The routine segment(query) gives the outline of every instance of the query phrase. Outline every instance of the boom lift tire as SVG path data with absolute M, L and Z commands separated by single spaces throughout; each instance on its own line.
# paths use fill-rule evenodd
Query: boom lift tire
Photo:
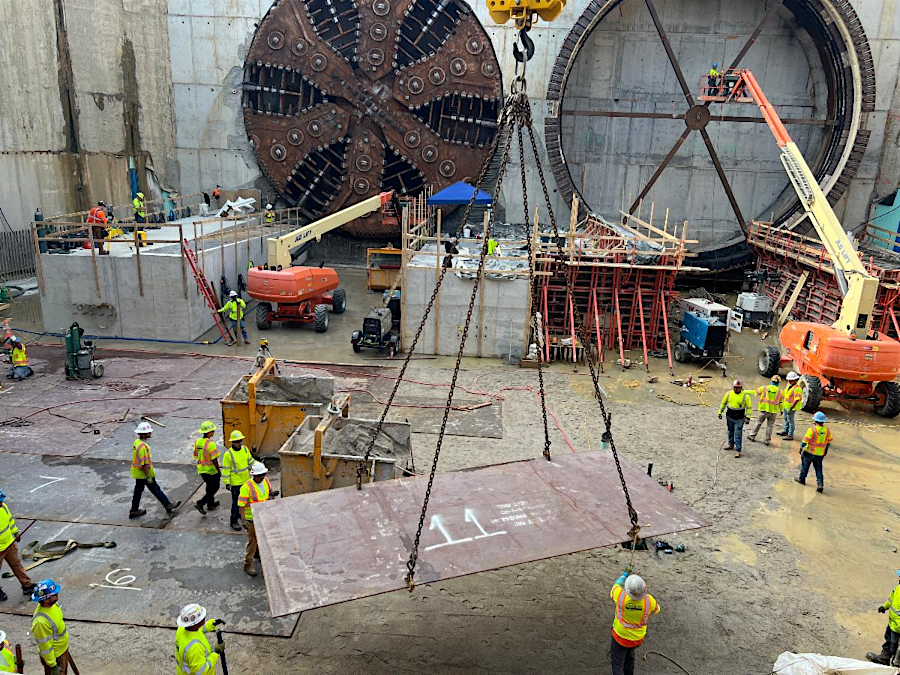
M 758 372 L 765 377 L 771 377 L 778 373 L 781 364 L 780 353 L 779 349 L 773 346 L 766 346 L 760 353 L 758 357 Z
M 271 310 L 271 304 L 263 302 L 257 304 L 256 313 L 256 325 L 259 330 L 267 330 L 271 328 L 272 322 L 269 318 Z
M 874 409 L 877 415 L 887 418 L 893 418 L 900 414 L 900 385 L 896 382 L 882 381 L 877 384 L 875 388 L 876 395 L 880 397 L 884 395 L 884 405 L 875 405 Z
M 341 314 L 345 312 L 346 306 L 346 291 L 342 288 L 338 288 L 333 291 L 332 310 L 335 314 Z
M 801 379 L 803 385 L 801 403 L 801 408 L 804 412 L 813 413 L 817 411 L 823 397 L 823 388 L 819 378 L 812 375 L 804 375 Z
M 328 309 L 330 308 L 325 304 L 320 304 L 315 306 L 314 311 L 314 321 L 315 331 L 321 333 L 326 332 L 328 328 L 329 318 Z

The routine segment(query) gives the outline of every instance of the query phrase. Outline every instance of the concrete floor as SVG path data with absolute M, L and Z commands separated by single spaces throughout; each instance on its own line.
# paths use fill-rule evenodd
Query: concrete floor
M 672 385 L 666 362 L 653 358 L 649 369 L 660 381 L 649 385 L 641 365 L 622 372 L 608 365 L 601 378 L 619 452 L 638 467 L 654 463 L 654 477 L 674 483 L 674 493 L 711 524 L 706 529 L 669 540 L 687 545 L 684 554 L 636 553 L 635 564 L 662 606 L 638 655 L 638 672 L 665 675 L 684 672 L 649 651 L 663 652 L 693 674 L 740 675 L 765 673 L 782 650 L 813 651 L 859 658 L 880 645 L 886 619 L 875 612 L 895 584 L 899 565 L 896 518 L 900 509 L 900 422 L 825 404 L 836 439 L 825 464 L 826 493 L 795 484 L 798 443 L 748 444 L 741 460 L 722 451 L 725 424 L 716 419 L 715 408 L 734 374 L 756 387 L 765 381 L 754 372 L 761 336 L 747 331 L 731 341 L 728 378 L 698 364 L 675 364 L 675 376 L 712 374 L 703 392 Z M 616 547 L 531 563 L 304 613 L 290 638 L 228 634 L 230 672 L 341 673 L 471 673 L 609 673 L 607 655 L 613 607 L 607 598 L 610 584 L 631 555 Z M 488 360 L 465 359 L 459 382 L 465 398 L 502 397 L 502 438 L 446 436 L 439 471 L 535 457 L 541 452 L 543 432 L 536 396 L 537 374 Z M 352 354 L 348 334 L 378 297 L 365 294 L 362 270 L 340 270 L 350 298 L 346 315 L 334 317 L 326 336 L 302 328 L 276 328 L 264 334 L 277 357 L 370 365 L 364 374 L 357 368 L 331 368 L 339 390 L 352 390 L 352 401 L 387 398 L 398 364 L 366 360 L 376 353 Z M 105 675 L 139 670 L 150 675 L 170 673 L 174 629 L 73 621 L 69 623 L 72 651 L 83 672 Z M 204 387 L 213 399 L 225 393 L 223 382 L 249 366 L 244 360 L 174 356 L 174 351 L 251 357 L 256 345 L 235 347 L 126 344 L 144 365 L 131 381 L 113 374 L 91 384 L 90 398 L 122 395 L 122 385 L 179 376 L 195 389 L 175 383 L 164 392 L 174 400 Z M 553 453 L 597 451 L 601 430 L 587 368 L 556 363 L 546 376 Z M 5 388 L 0 397 L 1 419 L 66 397 L 89 398 L 67 390 L 58 374 L 60 356 L 42 348 L 37 379 Z M 412 362 L 408 378 L 425 384 L 403 384 L 398 395 L 400 403 L 430 399 L 437 406 L 451 377 L 451 358 Z M 43 414 L 29 452 L 40 452 L 42 441 L 59 440 L 60 450 L 88 456 L 78 424 Z M 213 415 L 216 402 L 140 401 L 149 394 L 131 388 L 132 407 L 159 406 L 174 419 Z M 0 627 L 25 646 L 27 663 L 33 669 L 34 649 L 26 635 L 30 623 L 0 604 Z M 416 466 L 428 467 L 435 448 L 436 434 L 413 434 Z M 117 425 L 101 422 L 125 404 L 89 408 L 106 439 Z M 176 517 L 177 531 L 203 529 L 201 518 Z M 215 615 L 232 611 L 213 596 L 199 598 Z M 11 482 L 3 457 L 8 449 L 0 435 L 0 475 L 5 489 Z M 50 563 L 40 572 L 65 577 L 65 568 Z M 238 566 L 240 537 L 229 545 Z M 91 649 L 94 644 L 116 644 L 114 651 Z M 809 415 L 799 415 L 798 428 L 808 425 Z M 321 372 L 296 367 L 291 372 Z

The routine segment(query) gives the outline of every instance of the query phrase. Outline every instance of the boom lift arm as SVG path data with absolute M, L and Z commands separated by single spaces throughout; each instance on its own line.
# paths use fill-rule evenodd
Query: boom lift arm
M 814 175 L 751 71 L 740 70 L 736 74 L 740 77 L 723 102 L 739 98 L 745 91 L 758 106 L 782 152 L 781 161 L 808 216 L 833 262 L 838 283 L 844 296 L 838 320 L 832 326 L 843 333 L 861 339 L 866 339 L 871 326 L 879 279 L 870 275 L 862 263 L 851 240 L 836 216 Z
M 394 198 L 394 191 L 391 190 L 369 198 L 277 238 L 268 238 L 267 243 L 267 260 L 268 268 L 273 270 L 286 269 L 291 266 L 293 257 L 299 249 L 315 240 L 320 241 L 323 235 L 355 219 L 377 210 Z

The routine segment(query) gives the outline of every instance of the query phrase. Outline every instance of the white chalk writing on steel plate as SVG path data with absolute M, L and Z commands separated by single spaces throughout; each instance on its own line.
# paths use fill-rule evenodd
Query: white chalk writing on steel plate
M 424 551 L 428 551 L 446 546 L 460 544 L 494 536 L 507 534 L 506 530 L 491 532 L 487 532 L 478 520 L 473 509 L 466 508 L 464 511 L 464 522 L 474 524 L 480 534 L 474 536 L 470 536 L 458 539 L 454 539 L 446 525 L 443 518 L 439 513 L 432 516 L 429 527 L 431 531 L 437 529 L 445 538 L 444 542 L 426 547 Z
M 124 590 L 141 591 L 142 589 L 130 585 L 137 579 L 134 575 L 129 574 L 125 574 L 113 579 L 113 575 L 123 572 L 130 572 L 132 568 L 121 568 L 115 569 L 106 574 L 105 578 L 106 584 L 91 583 L 89 586 L 92 588 L 107 588 L 117 590 Z

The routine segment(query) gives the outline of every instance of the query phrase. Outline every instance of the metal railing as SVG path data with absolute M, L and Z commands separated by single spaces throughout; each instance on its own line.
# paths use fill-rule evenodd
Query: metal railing
M 35 274 L 35 262 L 32 235 L 28 229 L 6 232 L 0 232 L 0 280 L 8 280 L 25 277 L 29 277 Z

